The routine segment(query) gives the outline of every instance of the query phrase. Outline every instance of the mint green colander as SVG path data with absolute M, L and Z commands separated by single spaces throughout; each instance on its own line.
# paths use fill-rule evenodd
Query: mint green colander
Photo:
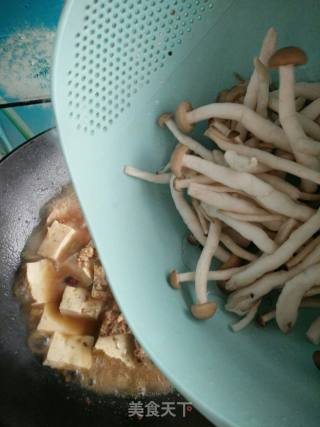
M 206 416 L 218 426 L 261 427 L 315 427 L 320 425 L 320 374 L 312 363 L 313 345 L 306 341 L 305 333 L 311 314 L 305 312 L 293 333 L 286 337 L 273 325 L 263 330 L 253 325 L 238 334 L 232 333 L 227 326 L 236 319 L 223 310 L 223 297 L 214 296 L 221 306 L 214 318 L 204 322 L 196 321 L 189 315 L 189 306 L 193 298 L 192 285 L 186 285 L 181 293 L 167 286 L 166 276 L 172 268 L 185 272 L 194 266 L 198 253 L 190 250 L 185 242 L 186 230 L 175 210 L 167 189 L 128 178 L 123 173 L 123 166 L 127 163 L 153 172 L 166 163 L 175 143 L 167 132 L 157 126 L 156 119 L 163 111 L 173 111 L 182 99 L 188 99 L 195 106 L 212 102 L 219 91 L 234 84 L 233 71 L 249 77 L 252 69 L 252 59 L 258 53 L 263 35 L 273 25 L 279 33 L 279 46 L 300 45 L 309 55 L 308 65 L 300 69 L 299 79 L 310 81 L 320 80 L 320 1 L 277 0 L 260 1 L 246 0 L 69 0 L 66 5 L 60 25 L 56 49 L 53 82 L 54 103 L 63 149 L 79 196 L 114 292 L 134 332 L 152 358 L 180 391 Z M 201 125 L 197 136 L 201 138 Z

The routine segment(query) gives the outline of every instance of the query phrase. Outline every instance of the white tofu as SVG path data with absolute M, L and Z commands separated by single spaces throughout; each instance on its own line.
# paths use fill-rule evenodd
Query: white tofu
M 92 298 L 88 290 L 83 288 L 77 287 L 66 286 L 59 309 L 62 314 L 75 317 L 81 317 L 86 318 L 97 319 L 100 314 L 103 307 L 103 301 L 97 300 Z
M 54 368 L 71 370 L 80 369 L 84 369 L 89 370 L 92 365 L 92 348 L 94 341 L 94 336 L 70 336 L 55 332 L 52 338 L 44 365 L 50 366 Z
M 64 261 L 59 267 L 58 273 L 62 280 L 67 277 L 72 277 L 78 280 L 81 286 L 88 287 L 92 284 L 92 278 L 80 267 L 77 259 L 78 257 L 78 253 L 76 253 Z
M 129 334 L 121 334 L 123 335 L 118 335 L 103 337 L 99 337 L 96 343 L 94 349 L 102 351 L 108 356 L 112 358 L 119 359 L 129 367 L 133 367 L 135 365 L 132 354 L 133 337 Z
M 43 257 L 49 258 L 57 262 L 62 262 L 79 250 L 83 246 L 88 243 L 90 237 L 87 228 L 75 229 L 65 224 L 59 223 L 58 221 L 54 221 L 51 226 L 48 227 L 46 235 L 38 250 L 38 254 Z
M 43 303 L 55 302 L 60 298 L 64 288 L 64 286 L 59 282 L 56 271 L 53 264 L 51 260 L 44 259 L 39 261 L 34 262 L 26 263 L 26 277 L 30 290 L 32 296 L 36 303 L 42 304 Z
M 59 310 L 57 303 L 49 303 L 44 305 L 44 309 L 39 323 L 37 329 L 41 332 L 51 333 L 58 332 L 69 335 L 88 335 L 93 334 L 96 328 L 96 322 L 89 319 L 80 318 L 76 318 L 62 315 Z

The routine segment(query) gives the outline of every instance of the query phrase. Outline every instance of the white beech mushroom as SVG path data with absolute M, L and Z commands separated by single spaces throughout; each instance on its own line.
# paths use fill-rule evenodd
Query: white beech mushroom
M 224 151 L 230 150 L 242 155 L 249 157 L 255 157 L 257 160 L 273 169 L 283 171 L 292 174 L 301 178 L 310 180 L 320 185 L 320 173 L 298 164 L 293 161 L 281 158 L 261 150 L 243 145 L 235 144 L 213 128 L 208 128 L 204 134 L 211 139 Z
M 298 65 L 303 65 L 307 63 L 307 58 L 305 54 L 301 49 L 293 47 L 286 47 L 278 50 L 269 60 L 269 66 L 275 68 L 279 68 L 279 75 L 280 79 L 279 90 L 279 116 L 280 122 L 287 136 L 297 161 L 299 163 L 319 171 L 320 169 L 320 161 L 314 157 L 308 156 L 308 154 L 316 154 L 310 152 L 310 147 L 320 147 L 319 142 L 307 137 L 297 117 L 295 107 L 295 97 L 294 88 L 295 82 L 294 71 L 294 67 Z M 303 181 L 303 188 L 308 192 L 315 192 L 317 187 L 314 184 L 307 181 Z
M 222 151 L 218 150 L 213 150 L 212 152 L 212 156 L 214 163 L 224 166 L 226 166 L 228 165 L 225 159 L 224 154 Z
M 195 288 L 197 303 L 202 304 L 208 302 L 207 295 L 207 278 L 211 263 L 214 255 L 218 246 L 220 240 L 221 226 L 221 222 L 217 220 L 210 223 L 208 236 L 198 261 L 195 274 Z
M 179 273 L 174 270 L 169 274 L 169 282 L 172 287 L 176 289 L 180 289 L 180 284 L 186 282 L 191 282 L 195 280 L 195 272 L 191 272 Z M 232 267 L 224 270 L 209 271 L 207 277 L 207 281 L 224 281 L 229 279 L 234 274 L 244 268 L 242 267 Z
M 293 267 L 299 263 L 317 247 L 320 243 L 320 236 L 319 236 L 314 239 L 312 239 L 303 247 L 299 250 L 297 254 L 290 259 L 286 264 L 287 268 L 291 268 Z
M 266 66 L 271 56 L 275 50 L 277 41 L 277 34 L 274 28 L 270 28 L 267 32 L 263 40 L 259 56 L 259 60 Z M 249 81 L 243 103 L 247 107 L 252 110 L 255 110 L 257 102 L 257 98 L 258 86 L 259 82 L 257 72 L 255 68 Z M 238 124 L 236 130 L 240 132 L 242 140 L 246 138 L 247 130 L 241 124 Z
M 235 229 L 242 235 L 246 238 L 252 241 L 260 250 L 269 254 L 275 251 L 277 247 L 276 245 L 261 228 L 255 225 L 245 222 L 240 221 L 233 219 L 222 213 L 214 207 L 202 203 L 202 205 L 205 210 L 210 217 L 221 220 L 222 222 Z
M 283 222 L 283 223 L 278 230 L 277 234 L 274 240 L 279 245 L 280 245 L 286 241 L 292 231 L 298 224 L 298 223 L 295 219 L 291 218 L 290 218 L 286 220 L 288 221 Z
M 197 215 L 202 229 L 205 236 L 207 236 L 209 228 L 208 223 L 200 208 L 200 203 L 199 201 L 195 199 L 191 199 L 191 203 L 193 208 Z
M 315 264 L 293 278 L 286 283 L 281 292 L 276 304 L 276 320 L 279 327 L 284 333 L 288 333 L 294 325 L 298 316 L 298 308 L 305 293 L 314 286 L 320 283 L 320 264 Z
M 265 327 L 268 322 L 276 318 L 276 310 L 272 310 L 260 316 L 259 316 L 257 320 L 260 326 Z M 320 308 L 320 300 L 311 298 L 304 298 L 300 304 L 300 308 Z
M 170 182 L 170 187 L 172 198 L 177 209 L 183 221 L 196 239 L 202 246 L 204 246 L 206 239 L 196 214 L 188 203 L 185 199 L 182 192 L 178 191 L 174 188 L 174 181 L 175 177 L 173 175 Z M 219 246 L 215 254 L 216 258 L 225 263 L 227 253 Z
M 230 137 L 230 134 L 233 134 L 234 131 L 233 131 L 227 126 L 218 119 L 213 119 L 211 123 L 210 122 L 210 126 L 213 126 L 223 134 L 224 136 L 229 137 Z
M 306 292 L 305 296 L 307 297 L 311 297 L 317 295 L 319 295 L 320 293 L 320 286 L 315 286 L 310 289 L 310 290 Z M 320 303 L 320 300 L 319 301 Z
M 273 112 L 278 113 L 279 111 L 279 99 L 278 94 L 274 94 L 274 92 L 273 92 L 269 94 L 268 106 Z M 299 97 L 295 99 L 295 108 L 297 112 L 299 112 L 303 108 L 306 100 L 302 97 Z
M 214 182 L 209 178 L 203 175 L 196 175 L 191 178 L 176 178 L 175 182 L 174 183 L 176 190 L 181 191 L 181 190 L 189 187 L 189 186 L 192 182 L 196 183 L 205 184 L 213 184 Z
M 258 177 L 264 181 L 268 183 L 278 190 L 286 194 L 291 198 L 295 200 L 299 199 L 301 192 L 294 186 L 288 182 L 281 178 L 272 174 L 262 173 L 263 174 L 258 174 Z
M 226 234 L 231 237 L 233 241 L 234 241 L 240 246 L 244 248 L 246 248 L 250 245 L 251 241 L 247 239 L 240 235 L 237 231 L 230 227 L 225 225 L 223 225 L 223 233 Z
M 312 120 L 315 120 L 320 114 L 320 97 L 312 102 L 302 110 L 299 112 L 303 115 L 307 117 Z
M 181 159 L 182 165 L 191 169 L 225 185 L 242 191 L 253 197 L 257 203 L 274 212 L 303 221 L 309 218 L 315 212 L 310 207 L 297 203 L 285 194 L 280 192 L 254 175 L 238 172 L 191 155 L 184 155 Z
M 278 229 L 279 225 L 278 221 L 282 222 L 284 218 L 280 215 L 272 214 L 264 213 L 266 214 L 242 214 L 234 212 L 226 211 L 222 210 L 220 211 L 231 218 L 241 221 L 247 222 L 262 223 L 272 223 L 276 222 L 277 223 L 273 225 L 272 224 L 270 228 L 273 232 L 274 231 Z M 269 224 L 263 224 L 266 228 Z
M 238 322 L 231 325 L 231 329 L 235 332 L 238 332 L 243 329 L 250 324 L 256 315 L 257 312 L 261 301 L 257 301 L 250 309 L 246 315 L 239 321 Z
M 200 244 L 205 245 L 206 238 L 201 227 L 200 223 L 196 214 L 188 203 L 184 197 L 183 192 L 177 191 L 174 187 L 174 176 L 172 176 L 170 183 L 170 188 L 172 197 L 175 205 L 181 217 L 188 228 L 199 242 Z
M 255 57 L 254 60 L 254 65 L 258 78 L 257 102 L 256 111 L 259 114 L 266 119 L 268 116 L 268 106 L 269 90 L 270 80 L 268 70 L 266 66 L 261 62 L 259 58 Z
M 318 246 L 313 253 L 309 254 L 302 262 L 294 267 L 290 270 L 282 270 L 269 273 L 265 275 L 253 283 L 230 294 L 226 306 L 227 310 L 231 311 L 235 308 L 246 311 L 251 306 L 253 302 L 261 298 L 276 288 L 281 287 L 288 281 L 312 265 L 320 262 L 320 246 Z
M 276 269 L 289 260 L 296 251 L 298 249 L 320 228 L 320 210 L 318 210 L 311 218 L 294 231 L 292 233 L 286 241 L 277 249 L 272 253 L 254 261 L 247 266 L 247 269 L 233 276 L 227 284 L 227 288 L 231 290 L 246 286 L 254 281 L 266 273 Z
M 320 343 L 320 317 L 317 317 L 311 324 L 306 334 L 306 335 L 311 342 L 316 345 L 319 345 Z
M 241 172 L 245 172 L 254 174 L 258 174 L 267 172 L 271 170 L 270 167 L 258 162 L 258 160 L 254 157 L 249 157 L 241 155 L 232 150 L 227 150 L 224 155 L 225 160 L 228 165 L 234 170 Z
M 212 117 L 235 120 L 240 122 L 254 135 L 259 139 L 272 144 L 276 147 L 289 151 L 291 151 L 289 142 L 284 132 L 281 128 L 270 121 L 265 119 L 255 112 L 243 105 L 230 103 L 213 103 L 193 109 L 191 104 L 184 100 L 178 107 L 176 111 L 176 122 L 179 128 L 184 132 L 191 132 L 193 128 L 194 124 Z M 312 146 L 309 150 L 311 154 L 319 155 L 320 151 L 320 147 Z
M 219 193 L 214 190 L 210 186 L 194 183 L 190 183 L 188 190 L 188 195 L 199 200 L 217 208 L 223 210 L 235 212 L 239 213 L 252 214 L 267 214 L 267 211 L 259 207 L 254 203 L 249 200 L 244 199 L 235 197 L 227 193 Z
M 315 100 L 320 97 L 320 83 L 300 82 L 296 82 L 294 87 L 295 97 L 303 97 L 308 100 Z M 277 96 L 278 98 L 279 92 L 280 91 L 276 90 L 270 93 L 271 96 Z
M 182 133 L 177 126 L 173 119 L 173 113 L 165 113 L 160 116 L 158 122 L 161 128 L 162 127 L 166 126 L 171 132 L 175 137 L 179 143 L 187 146 L 191 150 L 203 158 L 208 160 L 212 160 L 212 155 L 211 151 L 207 149 L 202 145 L 189 136 Z
M 156 174 L 150 173 L 134 167 L 130 166 L 125 166 L 124 171 L 125 174 L 129 176 L 137 178 L 148 182 L 160 184 L 168 184 L 170 183 L 171 175 L 170 173 Z
M 221 233 L 220 239 L 221 241 L 230 252 L 236 255 L 245 260 L 250 261 L 257 259 L 257 255 L 254 254 L 246 250 L 240 246 L 228 235 L 224 233 Z
M 315 139 L 318 140 L 320 139 L 320 126 L 314 121 L 307 116 L 303 114 L 303 109 L 300 113 L 298 109 L 301 105 L 301 99 L 303 100 L 303 98 L 297 98 L 295 102 L 296 117 L 303 129 L 306 134 Z M 279 100 L 277 96 L 272 96 L 274 97 L 270 97 L 268 107 L 274 111 L 279 112 Z M 279 118 L 273 123 L 277 124 L 280 123 Z

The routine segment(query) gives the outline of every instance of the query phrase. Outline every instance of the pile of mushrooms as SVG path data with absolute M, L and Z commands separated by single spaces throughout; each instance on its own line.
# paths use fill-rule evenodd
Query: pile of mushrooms
M 320 176 L 320 83 L 295 82 L 295 67 L 308 63 L 306 54 L 298 47 L 287 47 L 276 50 L 277 33 L 271 27 L 264 38 L 259 57 L 254 59 L 254 70 L 248 82 L 242 79 L 231 89 L 220 92 L 215 103 L 193 108 L 190 102 L 184 101 L 177 108 L 175 114 L 165 113 L 159 119 L 159 126 L 168 129 L 178 142 L 167 166 L 158 173 L 150 173 L 129 166 L 125 167 L 125 174 L 151 182 L 169 185 L 175 206 L 192 235 L 192 240 L 202 247 L 195 272 L 172 272 L 169 279 L 172 287 L 179 288 L 183 282 L 194 282 L 196 299 L 191 308 L 192 315 L 199 320 L 213 317 L 217 309 L 217 302 L 208 300 L 207 281 L 215 280 L 227 295 L 226 309 L 241 316 L 241 321 L 231 326 L 234 331 L 240 331 L 255 318 L 264 326 L 274 318 L 283 333 L 288 333 L 296 322 L 300 309 L 320 307 L 320 249 L 320 238 L 317 234 L 320 228 L 319 192 Z M 215 144 L 209 149 L 189 135 L 197 123 L 208 120 L 208 127 L 204 135 Z M 307 332 L 307 337 L 315 344 L 320 344 L 320 317 L 317 317 Z M 274 307 L 270 312 L 260 313 L 263 297 L 275 290 L 277 295 Z M 270 67 L 279 71 L 279 90 L 271 90 Z M 222 262 L 217 271 L 209 271 L 213 257 Z

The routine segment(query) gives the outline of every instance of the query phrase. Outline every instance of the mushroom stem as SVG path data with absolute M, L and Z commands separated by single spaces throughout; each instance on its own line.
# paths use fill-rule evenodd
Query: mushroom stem
M 243 105 L 230 103 L 212 103 L 187 112 L 185 114 L 185 120 L 190 126 L 201 121 L 206 120 L 211 117 L 235 120 L 243 124 L 247 130 L 248 130 L 259 139 L 272 144 L 276 147 L 287 151 L 291 149 L 287 138 L 284 132 L 281 128 L 270 121 L 265 119 L 255 112 Z M 311 147 L 313 151 L 309 154 L 320 154 L 320 148 L 316 147 Z
M 300 112 L 303 116 L 307 117 L 312 120 L 315 120 L 320 114 L 320 97 L 312 102 L 302 110 Z
M 320 317 L 317 317 L 311 324 L 306 334 L 308 338 L 313 344 L 318 345 L 320 344 Z
M 242 191 L 254 198 L 256 202 L 269 210 L 276 212 L 289 217 L 293 217 L 299 220 L 307 220 L 314 212 L 314 210 L 304 205 L 295 203 L 291 198 L 275 189 L 271 186 L 253 175 L 246 173 L 237 172 L 230 169 L 199 158 L 191 155 L 184 155 L 183 160 L 183 165 L 200 173 L 207 176 L 213 180 Z
M 248 147 L 244 145 L 234 144 L 213 128 L 208 128 L 205 133 L 205 135 L 215 142 L 219 148 L 225 151 L 230 150 L 242 155 L 249 157 L 255 157 L 259 161 L 272 169 L 287 172 L 303 179 L 307 179 L 320 185 L 320 173 L 298 164 L 294 162 L 271 154 L 255 148 Z
M 211 262 L 214 255 L 219 244 L 221 229 L 221 224 L 219 220 L 214 222 L 210 223 L 208 236 L 198 261 L 195 274 L 195 288 L 197 303 L 202 304 L 208 302 L 207 295 L 207 291 L 208 273 L 210 269 Z
M 202 212 L 202 211 L 200 208 L 200 203 L 199 201 L 195 199 L 191 199 L 191 203 L 194 210 L 198 218 L 203 232 L 206 237 L 208 234 L 208 230 L 209 228 L 208 223 Z
M 231 330 L 232 328 L 233 332 L 238 332 L 243 329 L 251 323 L 255 317 L 261 302 L 260 300 L 253 305 L 245 316 L 238 322 L 231 325 Z
M 296 227 L 298 223 L 295 219 L 291 218 L 290 217 L 287 221 L 282 224 L 278 230 L 277 234 L 275 237 L 275 244 L 276 242 L 279 246 L 280 245 L 285 242 L 291 233 L 294 228 L 296 228 Z
M 286 194 L 291 198 L 295 200 L 299 199 L 301 192 L 294 186 L 288 182 L 281 178 L 277 176 L 265 173 L 260 173 L 262 174 L 258 174 L 258 177 L 271 185 L 276 189 Z
M 221 233 L 220 239 L 221 241 L 230 252 L 245 260 L 250 261 L 257 259 L 257 256 L 239 246 L 235 241 L 233 241 L 231 237 L 224 233 Z
M 300 82 L 296 83 L 295 84 L 294 90 L 295 96 L 296 97 L 303 97 L 307 99 L 308 100 L 315 100 L 320 97 L 320 83 Z M 271 96 L 278 96 L 279 92 L 280 91 L 276 90 L 270 93 Z
M 311 239 L 305 246 L 300 249 L 300 251 L 287 262 L 286 265 L 289 269 L 300 263 L 303 259 L 313 251 L 320 243 L 320 236 L 319 236 L 314 239 Z
M 176 190 L 180 191 L 183 189 L 188 188 L 191 183 L 207 184 L 211 184 L 215 182 L 206 176 L 202 175 L 197 175 L 193 177 L 185 179 L 181 178 L 182 179 L 176 178 L 174 184 Z
M 257 74 L 258 78 L 257 102 L 256 112 L 266 119 L 268 116 L 268 108 L 269 88 L 270 80 L 267 67 L 261 62 L 259 58 L 255 58 L 254 61 L 255 70 Z
M 190 205 L 187 202 L 184 197 L 183 192 L 177 191 L 174 187 L 174 182 L 175 178 L 173 175 L 170 182 L 170 188 L 172 197 L 177 210 L 179 213 L 183 221 L 186 225 L 193 235 L 202 246 L 204 246 L 206 239 L 206 237 L 203 232 L 197 216 Z M 215 256 L 219 261 L 225 262 L 228 254 L 222 247 L 218 247 L 216 251 Z
M 293 278 L 286 283 L 281 292 L 276 305 L 276 320 L 279 327 L 284 333 L 288 333 L 295 323 L 298 316 L 298 308 L 305 293 L 320 282 L 320 264 L 315 264 Z
M 265 65 L 267 64 L 276 47 L 277 39 L 277 34 L 274 28 L 270 28 L 267 32 L 263 40 L 259 56 L 260 61 Z M 257 95 L 258 87 L 259 83 L 258 76 L 256 69 L 254 69 L 249 81 L 243 103 L 247 107 L 252 110 L 255 110 L 257 102 Z M 247 132 L 245 128 L 239 123 L 236 130 L 240 132 L 240 135 L 243 140 L 245 139 Z
M 150 173 L 134 167 L 130 166 L 125 166 L 124 169 L 124 173 L 129 176 L 133 177 L 149 182 L 160 184 L 168 184 L 170 183 L 171 175 L 170 173 L 156 174 Z
M 302 262 L 290 270 L 288 271 L 278 271 L 267 274 L 248 286 L 237 290 L 230 295 L 226 306 L 229 311 L 233 311 L 233 307 L 237 307 L 245 311 L 250 307 L 253 302 L 261 298 L 276 288 L 281 287 L 288 281 L 303 271 L 310 266 L 320 262 L 320 246 L 318 246 L 313 253 L 309 254 Z M 228 285 L 226 285 L 226 289 L 229 290 Z M 304 295 L 306 296 L 311 290 Z
M 223 270 L 209 271 L 207 277 L 207 281 L 224 281 L 229 279 L 234 274 L 238 271 L 244 267 L 233 267 Z M 181 283 L 189 282 L 193 282 L 195 279 L 195 272 L 177 273 L 175 270 L 170 273 L 169 280 L 170 283 L 173 288 L 180 288 Z
M 266 273 L 276 269 L 289 260 L 296 251 L 320 228 L 320 210 L 318 210 L 311 218 L 294 231 L 292 233 L 286 241 L 276 250 L 272 254 L 264 256 L 249 264 L 246 270 L 235 275 L 227 284 L 229 290 L 230 290 L 246 286 L 254 281 Z
M 172 176 L 170 183 L 170 188 L 172 197 L 175 205 L 182 219 L 188 228 L 197 240 L 204 246 L 206 239 L 205 235 L 203 233 L 200 223 L 196 214 L 191 207 L 187 202 L 184 197 L 183 192 L 177 191 L 174 187 L 174 176 Z
M 248 222 L 261 223 L 265 223 L 283 221 L 284 217 L 280 215 L 272 214 L 264 213 L 266 214 L 244 214 L 226 211 L 222 210 L 223 213 L 231 218 L 241 221 Z M 278 222 L 275 227 L 273 227 L 269 228 L 274 232 L 274 228 L 278 229 Z
M 297 120 L 298 120 L 304 131 L 304 132 L 312 138 L 319 140 L 320 138 L 320 125 L 315 122 L 307 116 L 303 114 L 303 110 L 300 112 L 298 112 L 301 105 L 301 100 L 304 101 L 304 99 L 302 98 L 297 98 L 295 101 L 295 107 Z M 278 97 L 273 96 L 269 101 L 269 105 L 268 103 L 269 108 L 273 110 L 274 111 L 279 112 L 279 101 Z
M 241 172 L 245 172 L 254 174 L 258 174 L 267 172 L 271 170 L 270 167 L 258 162 L 258 160 L 254 157 L 249 157 L 241 155 L 232 150 L 227 150 L 224 155 L 227 164 L 234 170 Z
M 275 318 L 276 311 L 274 310 L 271 311 L 259 316 L 257 319 L 258 322 L 260 326 L 265 327 L 267 323 Z
M 168 113 L 166 113 L 160 117 L 159 121 L 163 121 L 166 126 L 171 132 L 177 140 L 180 143 L 187 146 L 188 148 L 201 157 L 207 160 L 212 160 L 212 155 L 211 151 L 207 149 L 198 142 L 192 138 L 187 135 L 183 134 L 179 129 L 173 119 L 167 116 Z M 164 116 L 166 116 L 166 120 L 163 119 Z
M 228 166 L 228 165 L 225 159 L 224 154 L 222 151 L 218 150 L 213 150 L 212 153 L 212 155 L 214 163 L 224 166 Z
M 239 233 L 246 238 L 250 240 L 262 251 L 268 253 L 274 252 L 276 248 L 275 244 L 261 228 L 255 225 L 237 220 L 233 219 L 222 213 L 213 207 L 202 203 L 203 207 L 209 216 L 220 220 L 224 223 L 233 228 Z
M 293 152 L 298 163 L 316 170 L 320 171 L 320 164 L 319 160 L 307 154 L 311 154 L 311 147 L 316 148 L 320 147 L 319 142 L 307 137 L 297 117 L 295 106 L 295 96 L 294 89 L 295 83 L 294 70 L 294 66 L 306 63 L 307 59 L 303 51 L 297 48 L 290 47 L 278 50 L 270 59 L 270 66 L 279 68 L 280 85 L 279 86 L 279 116 L 280 122 L 287 136 Z M 303 180 L 303 189 L 309 192 L 315 192 L 317 187 L 313 184 Z
M 235 197 L 227 193 L 221 193 L 217 192 L 211 188 L 211 186 L 194 183 L 190 183 L 188 190 L 188 195 L 199 200 L 217 208 L 222 210 L 240 213 L 249 214 L 267 214 L 268 212 L 263 209 L 259 207 L 251 201 Z

